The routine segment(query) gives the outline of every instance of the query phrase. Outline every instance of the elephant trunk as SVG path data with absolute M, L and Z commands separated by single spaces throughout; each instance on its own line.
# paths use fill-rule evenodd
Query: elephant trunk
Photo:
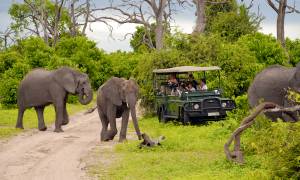
M 79 93 L 79 101 L 82 105 L 86 105 L 90 103 L 92 101 L 93 97 L 93 93 L 92 89 L 89 89 L 89 90 Z
M 139 140 L 143 139 L 142 138 L 140 130 L 138 125 L 138 121 L 136 116 L 136 112 L 135 105 L 129 105 L 130 107 L 132 120 L 134 125 L 135 130 Z

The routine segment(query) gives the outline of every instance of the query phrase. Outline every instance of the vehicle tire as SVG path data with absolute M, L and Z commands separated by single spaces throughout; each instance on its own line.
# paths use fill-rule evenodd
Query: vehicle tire
M 167 121 L 167 117 L 166 119 L 165 114 L 163 108 L 161 108 L 160 111 L 159 118 L 158 118 L 160 123 L 166 123 Z
M 190 117 L 188 116 L 187 111 L 186 113 L 183 109 L 182 111 L 182 121 L 183 125 L 189 125 L 190 123 Z

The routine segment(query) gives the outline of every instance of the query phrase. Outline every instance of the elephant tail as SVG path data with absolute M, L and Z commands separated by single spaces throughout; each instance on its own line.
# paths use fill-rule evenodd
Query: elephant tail
M 93 106 L 95 107 L 89 108 L 86 112 L 85 110 L 84 115 L 89 114 L 93 112 L 94 112 L 94 111 L 97 107 L 97 105 Z

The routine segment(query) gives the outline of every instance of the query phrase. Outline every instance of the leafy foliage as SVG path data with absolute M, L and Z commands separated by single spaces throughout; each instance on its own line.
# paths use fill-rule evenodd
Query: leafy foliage
M 294 40 L 294 41 L 287 38 L 286 41 L 286 48 L 288 52 L 289 56 L 289 62 L 294 66 L 296 66 L 297 63 L 300 62 L 300 39 L 298 39 Z
M 143 26 L 138 26 L 137 25 L 136 30 L 132 37 L 130 41 L 130 45 L 134 51 L 135 52 L 149 52 L 151 49 L 153 47 L 149 46 L 149 44 L 153 45 L 155 48 L 155 24 L 151 24 L 151 26 L 150 30 L 148 30 Z
M 222 12 L 218 13 L 216 17 L 215 16 L 214 21 L 211 25 L 210 32 L 217 33 L 218 33 L 227 40 L 230 41 L 235 41 L 240 37 L 247 34 L 250 34 L 257 31 L 259 23 L 256 19 L 249 15 L 249 11 L 245 8 L 246 7 L 240 6 L 237 12 L 233 11 L 224 13 Z
M 258 63 L 260 63 L 268 65 L 276 64 L 287 65 L 287 56 L 284 49 L 281 46 L 273 36 L 260 33 L 256 33 L 254 34 L 249 34 L 244 36 L 239 39 L 237 43 L 241 45 L 245 45 L 253 52 L 256 57 Z

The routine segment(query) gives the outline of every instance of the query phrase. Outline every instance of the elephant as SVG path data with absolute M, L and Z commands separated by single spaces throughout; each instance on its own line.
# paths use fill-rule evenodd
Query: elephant
M 16 126 L 16 128 L 24 129 L 23 124 L 23 115 L 25 110 L 29 108 L 34 107 L 36 111 L 38 118 L 38 129 L 41 131 L 46 131 L 47 127 L 45 126 L 43 113 L 45 106 L 52 104 L 54 105 L 56 114 L 55 127 L 54 132 L 63 132 L 61 126 L 68 124 L 69 120 L 68 114 L 66 108 L 66 102 L 69 94 L 74 94 L 78 95 L 80 103 L 84 105 L 90 103 L 93 98 L 93 91 L 90 84 L 89 80 L 88 75 L 72 69 L 68 67 L 62 67 L 55 70 L 50 71 L 40 68 L 35 69 L 28 73 L 20 83 L 17 94 L 18 116 Z
M 122 117 L 121 131 L 120 132 L 119 142 L 126 140 L 126 135 L 129 116 L 130 111 L 135 130 L 139 140 L 141 140 L 142 136 L 138 125 L 138 121 L 136 115 L 136 103 L 138 98 L 138 94 L 139 88 L 137 84 L 133 79 L 127 80 L 123 78 L 113 77 L 107 81 L 98 89 L 97 96 L 97 107 L 102 126 L 101 135 L 101 141 L 106 141 L 113 140 L 118 131 L 116 125 L 116 118 Z M 108 125 L 110 125 L 110 129 L 108 131 Z
M 297 92 L 300 92 L 300 63 L 296 67 L 290 68 L 278 65 L 273 65 L 268 67 L 258 74 L 256 76 L 254 80 L 250 86 L 248 90 L 248 100 L 251 107 L 257 106 L 261 101 L 277 103 L 280 106 L 285 107 L 289 107 L 294 105 L 294 103 L 288 99 L 287 94 L 287 90 L 290 89 Z M 287 122 L 293 121 L 298 121 L 298 117 L 297 112 L 266 112 L 265 115 L 273 121 L 275 121 L 279 118 Z

